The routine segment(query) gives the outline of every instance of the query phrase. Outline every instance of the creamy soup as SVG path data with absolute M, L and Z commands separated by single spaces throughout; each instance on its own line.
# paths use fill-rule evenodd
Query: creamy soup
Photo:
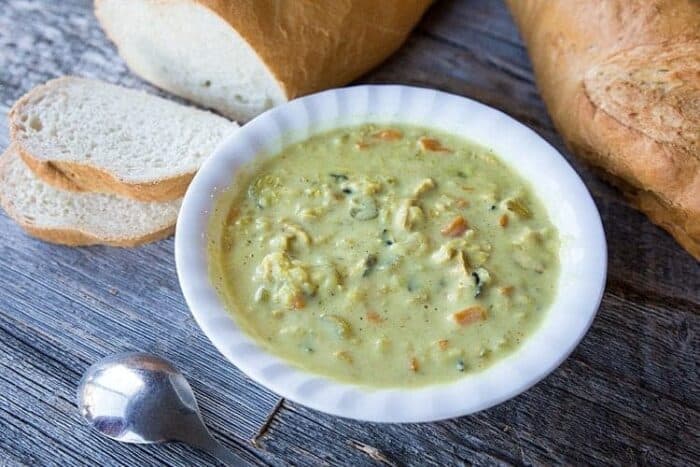
M 331 131 L 290 146 L 274 157 L 264 157 L 240 172 L 230 190 L 219 198 L 210 228 L 210 259 L 212 279 L 239 326 L 269 351 L 306 370 L 360 385 L 406 387 L 448 382 L 485 367 L 514 351 L 536 329 L 554 296 L 558 275 L 558 234 L 526 182 L 489 150 L 456 136 L 418 127 L 366 125 Z

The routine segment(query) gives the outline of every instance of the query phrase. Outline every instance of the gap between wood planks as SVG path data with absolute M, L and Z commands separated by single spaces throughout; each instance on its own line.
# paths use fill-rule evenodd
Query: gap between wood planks
M 275 416 L 283 406 L 286 399 L 280 398 L 275 405 L 268 414 L 266 418 L 254 436 L 249 441 L 257 448 L 262 448 L 259 444 L 259 440 L 265 435 L 269 428 Z
M 353 448 L 358 450 L 377 462 L 381 464 L 393 467 L 397 466 L 397 464 L 389 459 L 382 451 L 375 447 L 350 438 L 346 443 Z M 267 433 L 275 417 L 284 406 L 285 402 L 285 398 L 280 398 L 268 414 L 266 418 L 254 436 L 250 440 L 254 447 L 260 449 L 264 449 L 259 443 L 260 439 Z
M 378 449 L 374 447 L 353 439 L 349 439 L 347 442 L 350 446 L 362 452 L 368 456 L 373 460 L 381 464 L 393 467 L 397 466 L 397 464 L 389 459 Z

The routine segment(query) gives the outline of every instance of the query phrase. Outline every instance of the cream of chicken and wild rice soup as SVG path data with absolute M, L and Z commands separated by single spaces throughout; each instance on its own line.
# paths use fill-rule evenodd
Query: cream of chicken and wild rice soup
M 354 384 L 388 387 L 411 387 L 448 382 L 480 370 L 517 349 L 538 326 L 554 297 L 558 275 L 559 236 L 528 184 L 492 152 L 457 136 L 415 126 L 369 124 L 326 132 L 285 148 L 275 156 L 261 159 L 242 170 L 229 190 L 219 199 L 210 227 L 210 270 L 215 286 L 240 327 L 269 351 L 306 370 Z

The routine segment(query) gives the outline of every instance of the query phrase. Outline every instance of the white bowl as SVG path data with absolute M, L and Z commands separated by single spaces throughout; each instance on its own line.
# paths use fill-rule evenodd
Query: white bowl
M 180 284 L 187 303 L 200 327 L 222 354 L 254 380 L 285 398 L 324 412 L 350 418 L 380 422 L 423 422 L 466 415 L 495 405 L 521 393 L 553 371 L 572 351 L 587 331 L 600 304 L 606 278 L 607 252 L 601 220 L 591 197 L 581 180 L 561 155 L 536 133 L 501 112 L 469 99 L 433 90 L 395 85 L 360 86 L 331 90 L 294 100 L 264 113 L 229 136 L 204 163 L 187 191 L 177 223 L 175 253 Z M 299 369 L 262 349 L 239 328 L 220 300 L 208 277 L 207 236 L 209 217 L 218 192 L 230 185 L 237 169 L 260 153 L 274 154 L 287 145 L 306 138 L 317 132 L 365 122 L 405 123 L 434 128 L 459 135 L 488 147 L 530 182 L 560 234 L 560 277 L 555 299 L 538 329 L 511 355 L 498 361 L 486 369 L 450 383 L 413 389 L 374 389 L 342 383 Z

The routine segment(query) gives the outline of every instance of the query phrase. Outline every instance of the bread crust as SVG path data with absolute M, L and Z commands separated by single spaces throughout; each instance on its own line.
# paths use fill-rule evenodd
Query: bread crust
M 700 259 L 700 100 L 700 2 L 693 0 L 609 0 L 602 2 L 575 0 L 508 0 L 509 6 L 526 42 L 541 93 L 556 126 L 570 149 L 578 156 L 615 177 L 634 206 L 648 215 L 652 221 L 666 229 L 696 258 Z
M 346 84 L 379 64 L 400 46 L 433 0 L 331 0 L 312 2 L 306 1 L 246 0 L 197 0 L 197 2 L 213 11 L 233 27 L 252 47 L 279 83 L 288 99 L 325 89 Z
M 44 182 L 59 189 L 78 192 L 85 191 L 115 194 L 141 201 L 165 202 L 181 198 L 185 193 L 196 171 L 175 174 L 152 183 L 132 183 L 118 178 L 109 172 L 86 161 L 80 162 L 53 160 L 50 154 L 39 156 L 30 152 L 24 143 L 23 132 L 23 124 L 19 117 L 32 100 L 59 89 L 64 81 L 76 79 L 70 75 L 51 80 L 42 85 L 35 87 L 15 102 L 8 114 L 9 134 L 26 165 Z
M 174 233 L 175 225 L 169 225 L 155 231 L 139 237 L 113 238 L 99 237 L 91 233 L 78 229 L 52 228 L 41 227 L 31 223 L 20 213 L 13 209 L 13 203 L 3 195 L 0 190 L 0 204 L 10 218 L 14 220 L 27 234 L 47 242 L 69 246 L 79 246 L 104 245 L 118 247 L 133 247 L 156 241 L 170 236 Z M 17 146 L 13 145 L 0 156 L 0 173 L 5 170 L 5 166 L 10 162 L 10 151 L 17 151 Z
M 186 174 L 162 180 L 156 183 L 138 184 L 132 184 L 119 180 L 107 172 L 93 166 L 65 161 L 43 161 L 33 156 L 22 146 L 18 145 L 20 156 L 27 166 L 44 182 L 59 189 L 77 192 L 90 192 L 115 194 L 141 201 L 164 202 L 182 198 L 195 174 Z
M 126 239 L 102 239 L 77 230 L 41 228 L 24 223 L 13 217 L 13 218 L 27 234 L 46 242 L 72 247 L 102 245 L 115 247 L 130 248 L 139 246 L 169 237 L 174 233 L 175 226 L 166 228 L 142 237 Z
M 346 84 L 376 66 L 401 45 L 433 0 L 333 0 L 309 1 L 243 0 L 143 0 L 162 4 L 186 2 L 206 8 L 225 21 L 250 45 L 280 87 L 287 99 Z M 101 0 L 95 0 L 95 13 L 108 37 L 120 48 L 119 39 L 111 33 L 101 12 Z M 157 86 L 164 87 L 165 83 L 154 82 Z

